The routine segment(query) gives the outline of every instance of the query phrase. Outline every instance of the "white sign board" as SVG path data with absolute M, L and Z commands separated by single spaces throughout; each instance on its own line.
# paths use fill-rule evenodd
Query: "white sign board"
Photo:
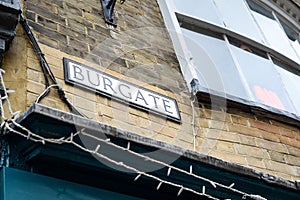
M 64 58 L 64 67 L 65 81 L 70 84 L 76 85 L 105 96 L 128 103 L 132 106 L 141 109 L 154 113 L 178 122 L 181 122 L 181 118 L 179 114 L 178 106 L 176 100 L 167 96 L 158 93 L 127 82 L 118 78 L 92 68 L 71 60 Z

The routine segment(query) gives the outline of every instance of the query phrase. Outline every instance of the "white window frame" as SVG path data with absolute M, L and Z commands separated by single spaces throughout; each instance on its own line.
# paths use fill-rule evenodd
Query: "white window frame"
M 197 80 L 199 81 L 196 73 L 192 55 L 187 47 L 177 18 L 175 13 L 176 9 L 173 0 L 157 0 L 163 17 L 174 47 L 183 75 L 185 79 L 188 84 L 189 90 L 192 92 L 191 82 Z M 246 42 L 251 43 L 255 47 L 273 55 L 280 59 L 287 61 L 289 65 L 300 70 L 299 64 L 283 55 L 273 49 L 262 43 L 259 43 L 247 37 L 225 28 L 212 23 L 208 24 L 204 21 L 198 20 L 196 19 L 191 21 L 197 26 L 197 22 L 200 27 L 206 28 L 206 26 L 215 31 L 229 35 Z M 259 2 L 267 6 L 273 10 L 282 17 L 287 20 L 298 30 L 300 30 L 300 25 L 295 22 L 292 18 L 281 10 L 268 0 L 259 0 Z
M 165 24 L 169 32 L 169 34 L 173 43 L 173 44 L 177 58 L 179 62 L 181 70 L 186 81 L 190 92 L 196 92 L 191 90 L 193 89 L 191 86 L 192 81 L 198 80 L 198 76 L 195 70 L 195 65 L 194 65 L 192 56 L 186 44 L 180 27 L 177 18 L 175 14 L 175 6 L 172 0 L 171 1 L 167 0 L 157 0 L 158 3 L 161 10 L 161 12 L 165 21 Z
M 174 47 L 180 66 L 184 79 L 186 80 L 189 91 L 195 94 L 199 92 L 197 84 L 194 88 L 192 83 L 199 83 L 199 79 L 196 70 L 196 65 L 194 64 L 192 54 L 186 44 L 178 19 L 181 15 L 176 16 L 176 12 L 177 10 L 173 1 L 174 0 L 157 0 L 163 17 Z M 211 23 L 206 23 L 205 21 L 194 18 L 190 18 L 187 16 L 183 16 L 184 20 L 189 23 L 193 25 L 198 26 L 202 28 L 208 28 L 219 33 L 223 34 L 226 44 L 230 46 L 230 44 L 227 38 L 227 35 L 238 39 L 242 41 L 250 44 L 259 49 L 263 50 L 266 54 L 271 62 L 272 59 L 270 55 L 272 55 L 281 60 L 284 60 L 290 66 L 300 72 L 300 64 L 292 60 L 284 55 L 269 47 L 266 44 L 260 43 L 240 34 L 223 27 L 220 27 L 219 25 Z M 265 6 L 269 7 L 272 11 L 275 18 L 278 21 L 277 15 L 286 20 L 299 32 L 300 28 L 300 25 L 298 24 L 289 16 L 282 10 L 277 7 L 271 2 L 268 0 L 253 0 Z M 300 122 L 300 116 L 295 118 Z M 249 93 L 249 88 L 246 88 L 246 92 Z M 272 109 L 266 109 L 272 112 Z M 231 53 L 233 58 L 235 56 Z M 274 15 L 274 10 L 276 14 Z M 184 22 L 182 19 L 180 21 Z M 292 116 L 288 114 L 287 116 Z

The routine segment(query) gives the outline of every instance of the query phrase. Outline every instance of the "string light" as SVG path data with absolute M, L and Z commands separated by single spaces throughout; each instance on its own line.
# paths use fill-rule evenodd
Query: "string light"
M 195 98 L 197 97 L 193 96 L 193 100 L 191 101 L 192 113 L 192 121 L 191 123 L 193 135 L 193 150 L 196 151 L 196 137 L 197 135 L 195 129 L 195 112 L 194 108 L 195 110 L 194 106 Z
M 0 105 L 1 116 L 5 122 L 7 120 L 6 116 L 5 118 L 4 110 L 2 102 L 2 99 Z
M 161 186 L 163 182 L 160 182 L 157 187 L 156 190 L 160 190 L 159 189 Z
M 12 115 L 10 116 L 14 116 L 14 112 L 12 110 L 10 102 L 8 98 L 8 93 L 6 88 L 5 85 L 3 77 L 3 74 L 6 72 L 2 69 L 0 69 L 0 76 L 2 89 L 4 93 L 4 96 L 3 97 L 1 96 L 1 114 L 4 119 L 6 119 L 6 117 L 4 115 L 3 104 L 2 106 L 3 102 L 2 101 L 5 100 L 6 100 L 6 101 L 8 105 L 9 113 Z
M 140 178 L 142 174 L 139 174 L 135 177 L 134 181 L 136 181 Z
M 171 169 L 173 168 L 169 167 L 167 172 L 167 176 L 169 176 L 171 172 Z
M 44 97 L 46 93 L 48 93 L 52 87 L 59 87 L 59 85 L 55 84 L 48 86 L 38 97 L 35 102 L 36 103 L 40 102 L 40 99 Z
M 217 183 L 206 178 L 200 176 L 193 173 L 190 173 L 190 171 L 186 171 L 181 169 L 165 163 L 147 156 L 137 153 L 131 150 L 128 150 L 123 147 L 117 145 L 113 143 L 107 143 L 106 140 L 104 140 L 93 135 L 91 135 L 87 133 L 84 131 L 82 131 L 82 134 L 85 136 L 91 137 L 92 139 L 97 140 L 100 142 L 105 142 L 110 145 L 114 146 L 116 148 L 121 150 L 125 150 L 132 154 L 136 156 L 144 159 L 144 160 L 153 162 L 157 164 L 159 164 L 168 168 L 167 175 L 168 177 L 170 174 L 172 169 L 176 171 L 178 171 L 187 175 L 189 175 L 206 182 L 210 183 L 214 188 L 221 187 L 232 191 L 238 193 L 242 195 L 246 194 L 245 193 L 235 189 L 219 183 Z M 191 164 L 190 169 L 192 169 L 192 165 Z
M 122 162 L 118 162 L 101 154 L 97 151 L 90 150 L 70 140 L 71 136 L 69 138 L 63 139 L 61 138 L 57 140 L 58 139 L 49 139 L 41 140 L 42 141 L 48 141 L 53 143 L 57 143 L 58 141 L 62 141 L 62 140 L 67 143 L 70 143 L 83 150 L 90 153 L 97 155 L 97 156 L 115 164 L 119 166 L 121 166 L 134 172 L 138 173 L 138 174 L 134 180 L 135 181 L 137 181 L 139 177 L 140 178 L 142 174 L 147 177 L 152 178 L 159 181 L 161 183 L 160 185 L 163 183 L 176 187 L 180 188 L 178 195 L 180 195 L 183 190 L 189 191 L 202 196 L 204 195 L 209 198 L 212 199 L 218 199 L 204 193 L 200 193 L 196 191 L 189 188 L 187 188 L 181 185 L 166 181 L 152 175 L 145 173 L 127 165 Z M 32 133 L 30 139 L 37 142 L 40 141 L 39 139 L 34 139 L 34 137 L 42 138 L 40 136 Z M 77 135 L 81 133 L 87 136 L 87 133 L 81 130 L 73 134 L 70 135 Z M 172 168 L 173 169 L 177 170 L 179 169 L 172 166 L 169 166 L 168 171 L 170 173 Z M 111 143 L 106 140 L 102 141 L 109 143 L 107 144 L 116 145 L 112 143 Z M 244 193 L 244 196 L 251 197 L 250 195 Z M 17 133 L 23 135 L 27 136 L 25 134 L 19 132 Z M 214 182 L 210 181 L 211 184 L 214 185 Z M 152 160 L 152 158 L 148 158 L 148 160 Z M 12 130 L 16 133 L 18 131 Z M 95 136 L 89 135 L 93 138 Z M 26 130 L 26 127 L 22 129 Z M 98 140 L 103 140 L 99 138 L 98 138 Z M 124 148 L 122 147 L 118 146 L 120 147 L 118 148 Z M 204 186 L 204 190 L 205 192 L 205 187 Z
M 28 133 L 27 138 L 28 141 L 30 138 L 30 133 Z
M 73 137 L 74 137 L 73 133 L 71 133 L 70 138 L 70 140 L 68 141 L 73 142 Z
M 45 93 L 42 93 L 40 97 L 36 102 L 37 104 L 39 100 L 40 100 L 45 97 L 50 93 L 50 89 L 46 89 L 50 86 L 50 82 L 54 83 L 53 84 L 53 85 L 57 85 L 57 81 L 49 66 L 48 62 L 46 61 L 45 57 L 40 48 L 38 43 L 27 22 L 21 14 L 20 19 L 20 24 L 21 24 L 31 43 L 33 48 L 37 54 L 39 60 L 40 66 L 44 76 L 45 84 L 46 90 L 45 88 Z M 73 112 L 73 113 L 84 117 L 87 117 L 77 110 L 74 106 L 68 99 L 65 92 L 61 87 L 57 86 L 58 94 L 59 94 L 59 98 L 67 105 L 71 112 Z
M 191 164 L 190 166 L 190 174 L 194 173 L 193 172 L 193 168 Z
M 95 150 L 95 152 L 98 152 L 100 148 L 100 144 L 99 146 L 98 144 Z
M 113 143 L 108 143 L 107 140 L 104 140 L 93 135 L 91 135 L 85 132 L 86 131 L 81 131 L 81 133 L 85 136 L 91 137 L 93 139 L 97 140 L 101 142 L 105 142 L 108 144 L 113 146 L 118 149 L 122 150 L 126 150 L 130 153 L 134 155 L 144 159 L 144 160 L 153 162 L 157 164 L 160 164 L 166 167 L 168 167 L 167 176 L 169 176 L 171 172 L 172 169 L 188 175 L 192 176 L 201 180 L 209 183 L 215 188 L 217 188 L 217 186 L 223 188 L 230 190 L 233 192 L 238 193 L 241 195 L 245 195 L 249 196 L 249 195 L 243 192 L 233 188 L 229 186 L 224 185 L 210 180 L 206 178 L 200 176 L 186 171 L 181 169 L 165 163 L 147 156 L 137 153 L 131 150 L 127 150 L 126 148 L 119 146 Z M 190 164 L 190 170 L 192 167 L 191 166 Z
M 217 187 L 215 182 L 211 181 L 210 180 L 210 184 L 215 188 Z M 228 188 L 230 188 L 229 186 Z
M 146 161 L 150 161 L 159 164 L 168 168 L 167 172 L 167 176 L 170 176 L 171 170 L 175 170 L 180 172 L 210 183 L 215 189 L 217 186 L 228 189 L 234 192 L 241 194 L 245 198 L 249 197 L 253 199 L 262 200 L 266 199 L 258 195 L 248 194 L 232 188 L 234 184 L 227 186 L 215 182 L 203 177 L 197 175 L 193 173 L 193 168 L 190 164 L 190 170 L 188 171 L 172 166 L 161 161 L 159 161 L 130 150 L 130 143 L 129 141 L 126 148 L 119 146 L 111 142 L 109 137 L 104 140 L 93 135 L 86 133 L 84 129 L 80 130 L 75 133 L 71 133 L 68 138 L 63 137 L 58 139 L 48 138 L 39 135 L 32 132 L 23 126 L 16 122 L 15 116 L 21 112 L 13 112 L 8 98 L 7 91 L 5 87 L 2 75 L 3 71 L 4 70 L 0 69 L 0 77 L 2 85 L 4 89 L 4 97 L 1 96 L 0 106 L 1 110 L 1 117 L 5 120 L 1 125 L 2 129 L 6 128 L 9 132 L 17 134 L 30 140 L 34 142 L 39 142 L 45 144 L 46 142 L 58 144 L 67 143 L 71 144 L 86 152 L 90 153 L 108 161 L 109 162 L 122 167 L 131 171 L 138 174 L 133 181 L 136 181 L 143 175 L 154 180 L 158 181 L 159 183 L 156 189 L 160 189 L 160 188 L 163 183 L 172 186 L 177 187 L 179 190 L 177 194 L 178 196 L 184 191 L 182 190 L 188 191 L 200 196 L 205 196 L 210 199 L 217 200 L 217 198 L 211 196 L 205 193 L 205 186 L 202 187 L 202 193 L 198 192 L 190 188 L 168 181 L 167 181 L 155 176 L 141 171 L 122 162 L 114 160 L 100 153 L 99 152 L 100 148 L 100 144 L 93 150 L 87 149 L 86 147 L 82 146 L 74 141 L 74 137 L 80 134 L 84 135 L 113 146 L 120 149 L 125 150 L 132 154 L 145 159 Z M 8 121 L 4 114 L 3 103 L 4 98 L 7 103 L 11 117 Z M 45 91 L 50 89 L 52 87 L 57 87 L 57 85 L 55 84 L 46 88 Z M 11 127 L 11 125 L 20 129 L 22 132 L 18 131 Z M 42 93 L 39 97 L 43 97 Z M 37 101 L 40 99 L 38 97 Z
M 176 187 L 180 188 L 178 195 L 184 190 L 189 191 L 193 193 L 202 196 L 204 195 L 192 189 L 185 187 L 181 185 L 170 182 L 162 179 L 150 174 L 141 171 L 133 167 L 127 165 L 122 162 L 119 162 L 108 157 L 94 150 L 90 150 L 80 145 L 73 141 L 71 142 L 68 138 L 63 140 L 67 143 L 70 143 L 79 148 L 82 150 L 95 155 L 101 158 L 118 166 L 124 167 L 124 168 L 132 171 L 133 172 L 138 173 L 138 174 L 134 180 L 135 182 L 139 178 L 140 178 L 142 174 L 147 177 L 158 181 L 162 184 L 163 183 Z M 36 135 L 38 138 L 42 137 L 35 134 L 31 134 L 30 140 L 37 142 L 48 141 L 54 143 L 55 143 L 59 140 L 55 139 L 49 139 L 45 138 L 45 140 L 35 139 Z M 13 129 L 8 125 L 7 128 L 11 131 L 23 136 L 26 137 L 26 134 L 20 132 Z M 209 195 L 205 195 L 208 199 L 219 200 Z M 76 132 L 80 134 L 80 131 Z
M 182 186 L 177 194 L 178 197 L 182 192 L 184 188 L 183 186 Z
M 127 150 L 130 150 L 130 142 L 128 142 L 127 145 Z
M 267 199 L 262 197 L 258 195 L 249 195 L 247 194 L 243 196 L 243 199 L 247 199 L 247 197 L 251 198 L 255 200 L 267 200 Z

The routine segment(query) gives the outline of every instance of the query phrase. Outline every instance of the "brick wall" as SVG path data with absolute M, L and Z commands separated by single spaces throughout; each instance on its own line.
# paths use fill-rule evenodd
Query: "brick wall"
M 227 112 L 209 109 L 205 104 L 201 104 L 200 113 L 200 118 L 198 118 L 198 143 L 197 150 L 219 158 L 253 168 L 258 170 L 289 179 L 295 180 L 299 179 L 300 162 L 299 158 L 300 154 L 300 134 L 299 129 L 276 121 L 265 118 L 259 118 L 253 114 L 248 113 L 244 113 L 239 110 Z
M 75 0 L 32 0 L 24 1 L 23 12 L 33 31 L 58 82 L 66 92 L 68 98 L 78 109 L 90 118 L 119 128 L 179 146 L 188 149 L 194 149 L 194 134 L 196 134 L 196 151 L 275 175 L 292 180 L 300 179 L 300 134 L 299 129 L 273 120 L 259 118 L 253 114 L 238 110 L 226 112 L 222 109 L 218 110 L 213 110 L 204 103 L 195 104 L 195 117 L 191 116 L 193 112 L 189 93 L 184 80 L 180 72 L 179 65 L 167 33 L 164 28 L 164 23 L 155 0 L 147 1 L 135 0 L 127 1 L 122 6 L 118 1 L 116 6 L 117 28 L 108 27 L 103 20 L 100 2 L 96 0 L 87 1 Z M 64 57 L 77 61 L 125 80 L 177 99 L 182 120 L 182 124 L 176 123 L 81 89 L 64 83 L 64 79 L 62 59 Z M 11 50 L 5 55 L 4 67 L 6 71 L 6 80 L 11 89 L 15 89 L 17 93 L 10 95 L 14 108 L 24 111 L 29 107 L 44 90 L 44 80 L 37 58 L 22 29 L 18 26 L 18 35 L 14 40 Z M 68 111 L 66 105 L 59 99 L 56 91 L 52 90 L 50 95 L 43 99 L 41 103 L 59 109 Z M 193 130 L 193 117 L 195 125 Z

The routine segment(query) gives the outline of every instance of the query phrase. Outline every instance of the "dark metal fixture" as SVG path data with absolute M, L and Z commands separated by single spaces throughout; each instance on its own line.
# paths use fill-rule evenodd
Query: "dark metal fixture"
M 116 21 L 114 10 L 115 4 L 116 4 L 116 0 L 100 0 L 101 2 L 102 7 L 104 16 L 104 19 L 107 24 L 111 25 L 116 27 L 117 26 Z M 126 1 L 124 0 L 120 0 L 121 4 L 122 4 Z
M 0 49 L 0 53 L 2 53 L 8 50 L 10 44 L 16 33 L 16 25 L 17 25 L 20 18 L 21 11 L 20 2 L 19 0 L 0 0 Z

